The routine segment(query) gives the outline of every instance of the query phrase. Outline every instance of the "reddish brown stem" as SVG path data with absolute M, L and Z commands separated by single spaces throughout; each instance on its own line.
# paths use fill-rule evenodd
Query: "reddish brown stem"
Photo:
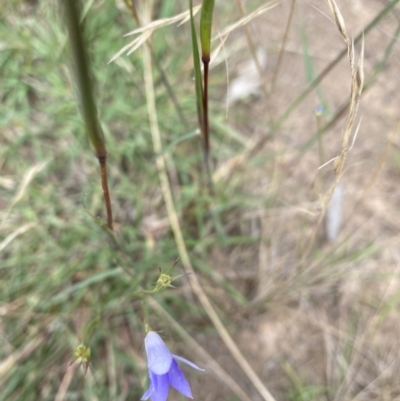
M 209 137 L 209 130 L 208 107 L 208 78 L 209 66 L 210 58 L 203 55 L 202 59 L 204 66 L 204 87 L 203 102 L 204 122 L 203 120 L 204 126 L 204 137 L 206 154 L 206 158 L 209 159 L 210 144 Z
M 202 121 L 204 136 L 204 147 L 205 151 L 204 153 L 206 169 L 208 180 L 208 184 L 210 193 L 214 194 L 213 182 L 211 173 L 209 153 L 210 153 L 209 125 L 208 106 L 208 81 L 210 56 L 203 56 L 202 60 L 204 68 L 204 81 L 203 104 L 203 121 Z
M 113 225 L 112 210 L 109 190 L 108 185 L 106 162 L 106 160 L 107 156 L 98 156 L 99 164 L 100 165 L 101 181 L 104 199 L 106 205 L 107 217 L 107 224 L 109 228 L 113 231 Z

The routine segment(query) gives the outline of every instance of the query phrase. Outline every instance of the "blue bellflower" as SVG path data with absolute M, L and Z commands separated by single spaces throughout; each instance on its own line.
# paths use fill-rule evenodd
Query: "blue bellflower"
M 188 382 L 178 364 L 177 361 L 185 363 L 195 369 L 203 371 L 203 370 L 191 362 L 181 357 L 172 354 L 167 347 L 161 338 L 156 332 L 151 331 L 147 333 L 145 340 L 145 347 L 147 356 L 149 375 L 149 388 L 142 397 L 141 400 L 146 400 L 150 398 L 153 401 L 166 401 L 168 397 L 169 385 L 187 397 L 192 398 L 192 393 Z

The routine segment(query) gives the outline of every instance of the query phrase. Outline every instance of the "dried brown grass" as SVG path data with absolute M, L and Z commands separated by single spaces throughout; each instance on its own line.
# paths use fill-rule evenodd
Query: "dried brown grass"
M 341 128 L 332 128 L 323 138 L 325 151 L 335 162 L 324 168 L 332 171 L 324 176 L 325 193 L 319 197 L 313 189 L 318 167 L 318 156 L 315 148 L 306 153 L 300 153 L 295 149 L 306 140 L 315 123 L 312 113 L 317 98 L 308 100 L 297 110 L 274 140 L 263 139 L 264 131 L 248 120 L 265 121 L 265 103 L 259 99 L 249 107 L 241 104 L 248 119 L 237 126 L 257 147 L 258 160 L 265 160 L 257 165 L 246 154 L 233 156 L 222 179 L 240 173 L 242 189 L 255 195 L 251 210 L 231 215 L 240 221 L 241 234 L 260 236 L 259 244 L 224 252 L 215 249 L 209 261 L 253 300 L 251 308 L 237 320 L 243 325 L 237 332 L 236 338 L 265 380 L 272 384 L 272 392 L 277 399 L 288 400 L 288 384 L 297 387 L 286 363 L 298 374 L 305 395 L 311 386 L 321 386 L 326 389 L 307 400 L 365 400 L 396 399 L 400 394 L 396 379 L 400 361 L 397 355 L 399 319 L 396 313 L 397 295 L 400 289 L 397 277 L 399 258 L 397 248 L 400 223 L 398 216 L 399 195 L 395 187 L 397 171 L 392 163 L 398 156 L 398 150 L 391 145 L 397 136 L 397 120 L 396 109 L 400 100 L 394 89 L 396 80 L 394 66 L 388 67 L 388 78 L 382 77 L 374 90 L 361 100 L 364 68 L 368 72 L 379 57 L 373 52 L 381 45 L 394 23 L 385 19 L 382 31 L 369 36 L 359 50 L 355 50 L 351 37 L 377 13 L 376 4 L 361 9 L 330 1 L 332 21 L 328 26 L 326 17 L 315 10 L 311 14 L 311 1 L 298 6 L 301 14 L 306 9 L 313 17 L 309 23 L 318 31 L 313 50 L 315 65 L 322 66 L 336 55 L 341 48 L 337 33 L 347 48 L 347 61 L 340 64 L 321 86 L 334 109 L 350 99 L 345 122 L 339 120 Z M 298 70 L 293 70 L 294 59 L 299 62 L 298 16 L 287 44 L 287 59 L 283 62 L 281 79 L 274 97 L 275 107 L 284 108 L 290 95 L 281 92 L 299 91 L 303 78 Z M 339 181 L 345 189 L 345 224 L 336 243 L 326 243 L 321 226 L 329 199 Z M 273 13 L 265 16 L 255 40 L 263 37 L 263 29 L 279 43 L 279 29 L 270 30 L 276 17 Z M 266 156 L 270 152 L 277 155 L 277 167 L 273 176 L 269 175 L 271 166 Z M 352 145 L 360 116 L 364 120 L 360 126 L 357 141 Z M 387 95 L 394 103 L 382 108 L 382 101 Z M 221 311 L 230 310 L 219 296 Z M 272 62 L 267 69 L 270 74 L 273 70 Z

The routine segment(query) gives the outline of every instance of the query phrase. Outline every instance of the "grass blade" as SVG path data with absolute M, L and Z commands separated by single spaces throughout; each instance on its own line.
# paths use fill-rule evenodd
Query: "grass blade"
M 85 45 L 80 23 L 78 4 L 76 1 L 60 1 L 64 5 L 65 19 L 68 30 L 73 61 L 75 69 L 75 77 L 83 116 L 86 130 L 89 140 L 96 152 L 96 156 L 99 160 L 101 181 L 107 214 L 107 223 L 109 228 L 113 231 L 113 225 L 112 210 L 107 175 L 106 163 L 107 153 L 104 136 L 101 127 L 94 98 L 94 93 L 90 71 L 89 59 Z
M 107 154 L 104 136 L 98 118 L 97 108 L 94 99 L 94 94 L 92 82 L 92 78 L 90 74 L 89 58 L 86 49 L 79 21 L 79 17 L 78 2 L 74 1 L 70 2 L 63 2 L 65 11 L 65 19 L 68 30 L 73 61 L 74 65 L 76 84 L 83 116 L 88 137 L 92 145 L 96 151 L 98 157 L 103 157 Z

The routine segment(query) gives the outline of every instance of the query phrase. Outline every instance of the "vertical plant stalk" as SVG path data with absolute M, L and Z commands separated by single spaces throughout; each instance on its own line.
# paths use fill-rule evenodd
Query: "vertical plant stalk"
M 108 184 L 107 170 L 106 161 L 106 157 L 108 156 L 102 157 L 97 156 L 99 161 L 100 167 L 101 181 L 104 199 L 105 201 L 107 216 L 107 225 L 109 229 L 113 231 L 113 223 L 112 210 L 110 194 Z
M 212 194 L 214 193 L 214 190 L 212 177 L 210 163 L 210 159 L 209 154 L 210 156 L 209 124 L 208 103 L 208 86 L 209 66 L 210 58 L 206 59 L 206 60 L 202 57 L 204 68 L 204 89 L 203 96 L 204 126 L 204 136 L 205 140 L 204 143 L 204 147 L 205 151 L 204 152 L 205 164 L 208 182 L 209 189 Z
M 196 30 L 195 31 L 193 12 L 193 7 L 192 0 L 189 0 L 190 10 L 191 36 L 192 44 L 192 48 L 194 68 L 195 82 L 196 102 L 199 126 L 203 137 L 204 142 L 204 116 L 203 89 L 203 85 L 201 80 L 201 76 L 200 61 Z
M 188 276 L 193 289 L 210 319 L 213 323 L 222 339 L 238 364 L 265 401 L 276 401 L 274 398 L 254 371 L 233 340 L 228 332 L 201 286 L 192 266 L 188 252 L 185 243 L 173 200 L 171 188 L 168 179 L 166 162 L 162 153 L 162 146 L 155 103 L 154 86 L 153 81 L 151 55 L 149 49 L 145 47 L 143 48 L 144 70 L 144 74 L 147 100 L 147 104 L 154 151 L 157 156 L 156 163 L 159 174 L 163 195 L 169 219 L 182 263 L 187 273 L 191 273 Z
M 211 38 L 212 24 L 214 5 L 214 0 L 203 0 L 200 22 L 200 37 L 202 53 L 202 57 L 201 57 L 204 69 L 204 85 L 203 100 L 204 122 L 204 135 L 206 155 L 207 159 L 209 159 L 210 146 L 209 131 L 208 101 L 208 86 L 209 68 L 211 49 Z
M 201 144 L 203 152 L 205 168 L 206 168 L 207 180 L 210 193 L 213 194 L 214 190 L 210 166 L 209 153 L 210 146 L 209 145 L 209 134 L 208 111 L 208 64 L 205 73 L 204 78 L 207 82 L 207 95 L 204 94 L 201 72 L 199 51 L 196 31 L 194 23 L 193 10 L 193 1 L 189 0 L 190 16 L 191 35 L 193 59 L 194 69 L 195 83 L 196 101 L 198 120 L 199 125 L 202 136 Z M 208 63 L 209 65 L 210 57 L 210 47 L 211 37 L 209 37 Z M 205 104 L 207 109 L 207 118 L 205 118 Z M 211 21 L 208 34 L 211 35 Z M 207 42 L 207 33 L 206 31 L 205 41 Z M 204 123 L 206 119 L 208 123 Z M 211 14 L 211 19 L 212 21 L 212 12 Z
M 203 64 L 204 68 L 204 90 L 203 99 L 204 121 L 204 125 L 205 143 L 205 147 L 207 159 L 209 159 L 210 146 L 209 133 L 209 127 L 208 104 L 208 83 L 209 69 L 209 65 L 210 59 L 203 56 L 202 59 Z
M 175 108 L 177 114 L 182 123 L 187 130 L 189 127 L 189 123 L 185 117 L 174 91 L 171 85 L 165 72 L 160 63 L 156 57 L 151 42 L 147 41 L 145 44 L 150 48 L 154 60 L 154 64 L 160 74 L 160 78 L 167 91 L 168 94 Z M 124 0 L 124 1 L 132 16 L 139 28 L 143 26 L 140 19 L 134 0 Z
M 284 51 L 287 41 L 289 32 L 293 17 L 296 3 L 296 0 L 292 0 L 291 6 L 286 26 L 279 53 L 277 63 L 275 67 L 272 79 L 271 88 L 271 94 L 275 91 L 278 74 L 282 64 L 283 59 Z
M 54 401 L 64 401 L 66 398 L 67 392 L 75 373 L 77 370 L 79 366 L 78 364 L 75 364 L 68 366 L 65 372 L 62 380 L 59 387 L 55 398 Z
M 74 0 L 67 1 L 61 0 L 60 1 L 64 8 L 65 20 L 67 26 L 75 74 L 76 84 L 81 110 L 89 140 L 95 150 L 95 154 L 99 161 L 101 182 L 107 215 L 107 224 L 109 229 L 113 231 L 113 226 L 112 209 L 108 184 L 106 163 L 107 157 L 107 153 L 104 136 L 98 117 L 97 109 L 94 99 L 94 93 L 90 71 L 90 65 L 80 24 L 79 10 L 78 5 L 81 2 Z

